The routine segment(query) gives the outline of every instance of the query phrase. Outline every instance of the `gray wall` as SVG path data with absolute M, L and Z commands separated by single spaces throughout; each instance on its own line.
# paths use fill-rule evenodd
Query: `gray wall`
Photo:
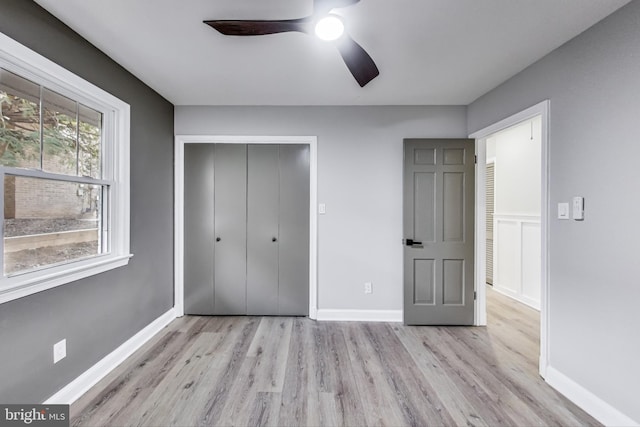
M 134 256 L 128 266 L 0 305 L 0 403 L 42 402 L 173 306 L 173 214 L 173 106 L 30 0 L 0 0 L 0 31 L 125 101 L 131 105 L 131 249 Z M 52 360 L 52 345 L 63 338 L 67 338 L 67 358 L 53 366 Z
M 636 196 L 640 175 L 638 164 L 640 153 L 639 129 L 640 123 L 640 1 L 634 1 L 617 12 L 473 103 L 468 108 L 468 131 L 473 132 L 547 98 L 551 100 L 550 119 L 550 317 L 550 365 L 636 421 L 640 421 L 637 386 L 640 382 L 639 354 L 640 296 L 640 228 L 638 222 L 640 199 Z M 557 204 L 577 195 L 585 196 L 585 220 L 581 222 L 556 220 Z
M 327 214 L 319 216 L 318 301 L 320 309 L 373 310 L 402 310 L 402 168 L 403 138 L 418 137 L 460 138 L 466 136 L 465 107 L 186 107 L 176 106 L 175 134 L 246 135 L 310 135 L 318 137 L 318 198 L 320 203 L 326 203 Z M 373 281 L 373 293 L 367 296 L 363 293 L 365 281 Z

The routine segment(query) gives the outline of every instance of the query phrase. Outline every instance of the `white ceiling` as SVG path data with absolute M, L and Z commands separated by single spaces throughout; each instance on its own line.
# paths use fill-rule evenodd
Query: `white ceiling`
M 255 37 L 226 37 L 201 22 L 208 19 L 286 19 L 304 17 L 312 12 L 312 0 L 35 0 L 41 5 L 170 101 L 176 105 L 466 105 L 622 6 L 630 0 L 364 0 L 350 7 L 336 10 L 344 18 L 350 35 L 368 51 L 379 67 L 381 75 L 361 89 L 348 71 L 334 46 L 302 33 L 289 33 Z

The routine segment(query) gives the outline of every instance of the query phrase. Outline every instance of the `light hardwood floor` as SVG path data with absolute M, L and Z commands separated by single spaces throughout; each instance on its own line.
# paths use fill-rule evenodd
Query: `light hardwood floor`
M 488 327 L 410 327 L 392 323 L 368 323 L 316 322 L 303 318 L 253 317 L 184 317 L 176 320 L 80 399 L 71 406 L 72 426 L 170 426 L 256 425 L 297 426 L 307 425 L 348 426 L 380 425 L 391 426 L 470 426 L 599 425 L 595 420 L 550 388 L 537 374 L 539 317 L 537 312 L 488 289 Z

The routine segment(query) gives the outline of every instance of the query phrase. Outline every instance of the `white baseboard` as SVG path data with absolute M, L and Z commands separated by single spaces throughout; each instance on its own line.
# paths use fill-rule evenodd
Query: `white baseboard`
M 317 321 L 355 321 L 378 322 L 403 322 L 403 314 L 402 310 L 350 310 L 328 309 L 317 309 Z
M 176 318 L 175 310 L 172 308 L 158 318 L 90 368 L 70 383 L 44 402 L 44 404 L 72 404 L 92 387 L 107 375 L 172 321 Z
M 637 426 L 640 424 L 618 410 L 597 396 L 551 366 L 548 366 L 546 370 L 546 382 L 600 422 L 607 426 Z
M 493 286 L 493 290 L 504 295 L 509 297 L 534 309 L 540 312 L 540 300 L 535 300 L 524 295 L 519 294 L 505 287 L 501 287 L 499 283 L 494 282 Z

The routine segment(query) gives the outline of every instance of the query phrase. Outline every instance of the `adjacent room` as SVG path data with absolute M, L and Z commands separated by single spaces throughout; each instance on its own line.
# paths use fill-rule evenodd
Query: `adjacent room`
M 0 291 L 0 402 L 6 421 L 58 409 L 69 426 L 302 425 L 639 425 L 640 412 L 634 387 L 640 380 L 638 333 L 640 231 L 634 226 L 640 203 L 621 191 L 639 181 L 637 127 L 640 110 L 640 2 L 632 0 L 489 0 L 385 2 L 381 0 L 162 1 L 0 0 L 0 200 L 3 210 Z

